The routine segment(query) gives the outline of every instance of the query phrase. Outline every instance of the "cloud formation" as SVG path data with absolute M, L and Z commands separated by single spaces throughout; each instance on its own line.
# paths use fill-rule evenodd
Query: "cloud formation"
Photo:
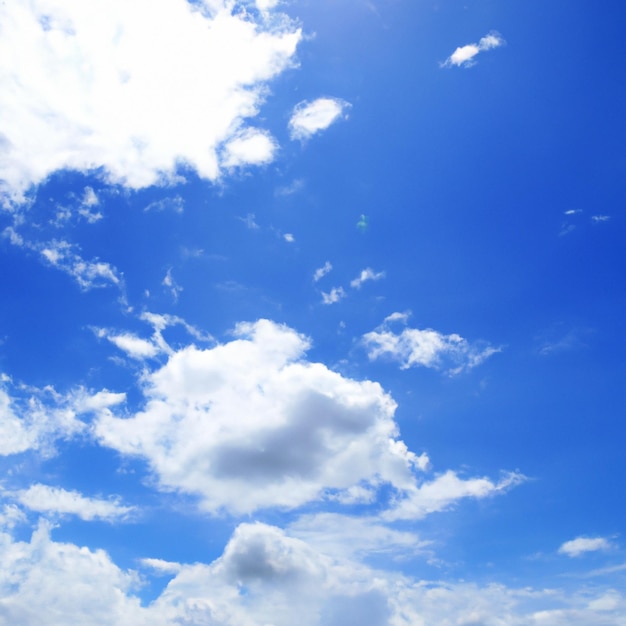
M 96 421 L 95 432 L 101 443 L 126 454 L 145 458 L 163 486 L 199 495 L 205 508 L 214 512 L 223 508 L 240 514 L 271 506 L 294 507 L 323 497 L 328 489 L 340 491 L 366 480 L 386 481 L 402 490 L 413 483 L 411 471 L 419 459 L 396 440 L 397 428 L 393 418 L 395 404 L 376 382 L 349 380 L 320 364 L 303 361 L 309 341 L 291 329 L 263 319 L 253 324 L 241 324 L 235 329 L 236 340 L 204 351 L 192 345 L 174 352 L 164 366 L 144 377 L 145 408 L 127 420 L 104 414 Z
M 468 44 L 458 48 L 440 65 L 443 67 L 459 66 L 466 67 L 470 67 L 476 63 L 475 58 L 479 53 L 502 46 L 505 42 L 503 38 L 497 32 L 493 31 L 480 39 L 478 43 Z
M 114 521 L 127 518 L 133 512 L 134 508 L 120 504 L 119 499 L 105 499 L 86 497 L 75 491 L 69 491 L 61 488 L 35 483 L 27 489 L 11 494 L 21 505 L 34 512 L 56 515 L 74 515 L 85 521 L 96 520 Z
M 136 189 L 176 179 L 179 165 L 193 168 L 203 179 L 216 180 L 224 167 L 266 163 L 273 155 L 275 144 L 265 130 L 247 127 L 247 120 L 255 116 L 266 94 L 265 83 L 291 65 L 302 33 L 287 17 L 268 19 L 273 2 L 262 3 L 263 14 L 256 20 L 234 1 L 214 0 L 192 3 L 182 0 L 161 3 L 139 0 L 130 4 L 121 0 L 94 0 L 88 8 L 79 0 L 34 0 L 28 3 L 1 3 L 0 77 L 0 191 L 18 202 L 30 185 L 41 183 L 50 173 L 66 168 L 84 171 L 100 170 L 106 179 Z
M 345 101 L 337 98 L 331 98 L 326 97 L 319 98 L 311 102 L 305 101 L 301 102 L 295 107 L 289 123 L 290 137 L 295 140 L 306 140 L 321 131 L 326 129 L 332 124 L 345 116 L 345 112 L 351 105 Z
M 139 560 L 142 572 L 121 569 L 106 552 L 55 541 L 50 537 L 51 525 L 42 520 L 28 541 L 15 540 L 6 527 L 0 531 L 0 589 L 2 617 L 5 624 L 65 626 L 70 623 L 100 626 L 174 626 L 180 624 L 210 624 L 214 626 L 251 626 L 259 624 L 317 626 L 342 626 L 350 622 L 372 626 L 446 624 L 471 624 L 525 626 L 548 624 L 558 626 L 613 626 L 621 622 L 626 602 L 621 592 L 603 587 L 567 594 L 557 589 L 513 588 L 497 584 L 480 586 L 473 583 L 420 580 L 363 565 L 344 552 L 334 552 L 333 545 L 317 543 L 307 521 L 300 526 L 299 536 L 267 524 L 245 523 L 237 526 L 221 556 L 210 563 L 179 564 L 148 557 Z M 164 589 L 153 601 L 142 605 L 137 595 L 143 576 L 172 577 Z M 389 533 L 389 541 L 403 543 L 406 539 L 402 533 Z M 373 543 L 385 542 L 380 532 Z
M 385 357 L 400 363 L 402 369 L 418 366 L 433 368 L 453 375 L 476 367 L 501 349 L 482 342 L 471 343 L 457 334 L 446 335 L 432 329 L 416 329 L 406 327 L 409 314 L 393 313 L 386 318 L 378 328 L 364 335 L 362 340 L 371 360 Z M 393 329 L 396 323 L 401 325 L 400 333 Z
M 580 537 L 563 543 L 558 550 L 559 553 L 564 554 L 570 557 L 577 557 L 588 552 L 601 551 L 609 550 L 612 546 L 611 542 L 607 539 L 602 537 L 589 538 L 585 537 Z

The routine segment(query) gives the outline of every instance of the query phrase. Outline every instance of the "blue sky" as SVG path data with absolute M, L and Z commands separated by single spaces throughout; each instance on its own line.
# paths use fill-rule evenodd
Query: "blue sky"
M 460 625 L 470 626 L 617 625 L 626 623 L 623 422 L 625 400 L 624 278 L 626 101 L 622 4 L 525 0 L 374 0 L 138 1 L 21 0 L 0 5 L 0 251 L 2 262 L 0 325 L 0 623 L 262 626 L 363 624 L 367 626 Z

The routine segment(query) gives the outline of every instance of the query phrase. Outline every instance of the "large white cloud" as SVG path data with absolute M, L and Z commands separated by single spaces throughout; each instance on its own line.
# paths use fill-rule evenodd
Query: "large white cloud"
M 213 180 L 219 176 L 223 159 L 226 166 L 266 163 L 273 155 L 274 143 L 263 131 L 246 129 L 246 119 L 255 115 L 267 91 L 266 82 L 294 62 L 294 54 L 302 33 L 286 17 L 271 19 L 268 13 L 273 3 L 264 2 L 258 20 L 231 0 L 206 0 L 192 4 L 186 0 L 170 0 L 166 2 L 110 0 L 33 0 L 0 3 L 0 182 L 5 193 L 17 200 L 30 185 L 39 183 L 51 173 L 62 168 L 89 170 L 102 168 L 109 179 L 137 189 L 170 179 L 181 164 L 193 167 L 201 177 Z
M 167 362 L 142 373 L 141 383 L 146 400 L 143 409 L 130 417 L 117 418 L 112 410 L 101 412 L 94 423 L 94 434 L 102 445 L 145 459 L 162 487 L 198 495 L 203 507 L 213 512 L 225 509 L 236 515 L 270 507 L 296 508 L 310 501 L 326 499 L 348 506 L 355 504 L 376 505 L 383 485 L 390 486 L 395 495 L 385 514 L 387 519 L 414 519 L 449 508 L 463 498 L 484 498 L 502 492 L 524 478 L 512 473 L 497 483 L 487 478 L 461 478 L 452 470 L 433 476 L 427 474 L 430 464 L 426 454 L 416 455 L 400 439 L 394 416 L 396 404 L 377 382 L 351 380 L 319 363 L 304 360 L 309 340 L 292 329 L 267 320 L 237 325 L 233 341 L 204 350 L 191 345 L 175 350 L 166 345 Z
M 395 403 L 376 382 L 350 380 L 320 364 L 303 361 L 309 340 L 291 329 L 265 320 L 250 324 L 239 324 L 234 341 L 205 350 L 190 346 L 173 353 L 164 366 L 145 376 L 145 409 L 127 420 L 104 414 L 96 423 L 95 432 L 102 443 L 126 454 L 137 455 L 146 459 L 164 487 L 175 488 L 201 495 L 205 507 L 213 511 L 223 507 L 238 514 L 269 506 L 294 507 L 323 496 L 327 490 L 345 490 L 363 481 L 386 481 L 403 490 L 413 485 L 412 467 L 421 461 L 396 439 L 397 429 L 393 418 Z

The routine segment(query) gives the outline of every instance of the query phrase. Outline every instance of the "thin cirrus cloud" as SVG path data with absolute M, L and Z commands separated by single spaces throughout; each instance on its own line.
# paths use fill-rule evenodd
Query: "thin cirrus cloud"
M 295 107 L 291 118 L 289 122 L 289 129 L 291 138 L 295 140 L 306 140 L 318 133 L 328 128 L 332 124 L 344 117 L 346 112 L 351 105 L 342 99 L 326 97 L 322 97 L 311 102 L 305 101 L 301 102 Z
M 363 336 L 362 341 L 371 360 L 386 358 L 398 362 L 403 369 L 419 366 L 432 368 L 454 375 L 477 366 L 502 349 L 482 342 L 472 343 L 457 334 L 444 334 L 432 329 L 417 329 L 406 327 L 408 313 L 393 313 L 387 317 L 379 327 Z M 397 323 L 401 331 L 394 330 Z
M 0 8 L 3 35 L 0 41 L 0 178 L 6 201 L 22 201 L 27 190 L 58 170 L 102 171 L 107 180 L 137 189 L 175 179 L 181 162 L 206 179 L 216 180 L 224 167 L 266 163 L 274 154 L 275 144 L 266 131 L 248 127 L 248 120 L 256 115 L 266 93 L 266 82 L 294 64 L 294 55 L 302 33 L 287 17 L 274 20 L 259 16 L 256 21 L 246 12 L 236 12 L 232 2 L 220 0 L 195 4 L 182 0 L 160 3 L 138 0 L 130 5 L 122 0 L 96 0 L 88 5 L 78 0 L 34 0 L 28 3 L 3 3 Z M 264 14 L 272 8 L 271 1 L 262 3 Z
M 470 67 L 476 63 L 475 57 L 480 53 L 486 51 L 499 47 L 505 44 L 505 40 L 501 37 L 499 33 L 493 31 L 480 39 L 478 43 L 472 43 L 457 48 L 441 65 L 443 67 L 450 67 L 454 66 L 461 67 Z

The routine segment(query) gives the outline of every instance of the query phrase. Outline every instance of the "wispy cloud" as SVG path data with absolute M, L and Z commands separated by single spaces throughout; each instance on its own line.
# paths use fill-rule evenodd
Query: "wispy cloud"
M 385 271 L 378 272 L 374 272 L 371 268 L 367 268 L 361 271 L 358 277 L 351 281 L 350 285 L 352 288 L 359 289 L 362 285 L 364 283 L 368 281 L 376 281 L 381 279 L 385 277 Z
M 13 227 L 8 227 L 3 232 L 3 236 L 12 244 L 38 253 L 43 261 L 53 267 L 71 276 L 84 291 L 109 286 L 117 286 L 123 293 L 124 289 L 123 277 L 114 266 L 97 258 L 86 261 L 80 254 L 78 246 L 63 240 L 53 240 L 45 242 L 29 241 L 22 236 Z
M 324 97 L 310 102 L 304 101 L 296 105 L 289 123 L 290 134 L 292 139 L 300 140 L 304 140 L 308 139 L 317 133 L 327 128 L 336 121 L 345 117 L 345 113 L 351 105 L 345 101 L 337 98 L 332 98 Z
M 576 537 L 578 538 L 566 542 L 561 545 L 558 551 L 560 554 L 564 554 L 570 557 L 577 557 L 589 552 L 606 551 L 612 548 L 612 544 L 607 538 L 601 537 L 587 538 L 589 537 Z
M 471 343 L 457 334 L 444 334 L 432 329 L 416 329 L 406 327 L 409 314 L 395 313 L 387 317 L 377 329 L 364 335 L 362 341 L 367 350 L 369 359 L 373 360 L 384 357 L 397 361 L 402 369 L 418 366 L 427 367 L 447 372 L 451 376 L 478 366 L 501 349 L 482 342 Z M 394 330 L 394 324 L 400 324 L 400 332 Z
M 328 305 L 333 304 L 338 302 L 342 299 L 346 297 L 346 293 L 343 287 L 333 287 L 330 292 L 322 292 L 322 300 L 323 304 Z
M 26 508 L 36 512 L 63 516 L 68 515 L 74 515 L 84 520 L 89 521 L 97 519 L 112 522 L 126 519 L 136 509 L 121 504 L 119 498 L 104 499 L 87 497 L 76 491 L 69 491 L 61 488 L 35 483 L 27 489 L 14 492 L 4 492 L 8 496 L 13 498 Z
M 482 52 L 499 47 L 505 44 L 504 40 L 497 32 L 493 31 L 480 39 L 478 43 L 471 43 L 457 48 L 445 61 L 441 63 L 441 67 L 449 67 L 453 66 L 462 67 L 470 67 L 476 63 L 475 57 Z
M 333 265 L 327 260 L 323 266 L 315 270 L 313 277 L 314 282 L 317 282 L 331 271 L 332 271 Z

